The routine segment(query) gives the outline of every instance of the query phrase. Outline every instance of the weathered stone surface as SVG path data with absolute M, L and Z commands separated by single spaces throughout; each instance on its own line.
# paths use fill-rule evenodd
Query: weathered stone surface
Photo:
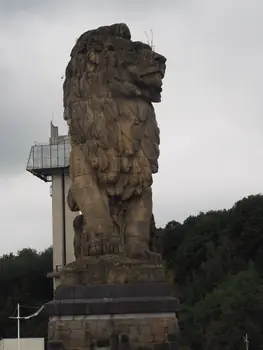
M 129 345 L 130 349 L 138 349 L 146 346 L 152 350 L 156 344 L 164 346 L 169 345 L 177 340 L 178 327 L 176 313 L 179 309 L 178 300 L 172 296 L 172 287 L 167 283 L 158 283 L 139 283 L 123 285 L 99 285 L 89 286 L 85 285 L 71 286 L 60 286 L 56 291 L 54 300 L 46 304 L 45 311 L 50 318 L 49 327 L 49 341 L 63 341 L 64 349 L 92 349 L 93 345 L 98 348 L 104 346 L 113 350 Z
M 54 324 L 59 323 L 63 323 L 63 327 L 56 335 L 56 339 L 52 339 L 53 342 L 58 342 L 61 338 L 61 334 L 70 333 L 71 337 L 69 342 L 63 342 L 64 350 L 83 349 L 100 349 L 102 348 L 112 350 L 123 349 L 138 350 L 145 349 L 154 350 L 177 349 L 178 327 L 176 316 L 172 313 L 166 313 L 158 315 L 154 314 L 144 314 L 139 317 L 135 314 L 125 315 L 125 317 L 119 316 L 115 316 L 95 319 L 94 317 L 82 316 L 81 329 L 77 328 L 74 319 L 68 319 L 64 320 L 63 316 L 54 318 L 50 322 Z
M 160 258 L 158 254 L 151 253 L 151 256 L 148 261 L 140 261 L 135 259 L 131 259 L 125 256 L 119 255 L 104 255 L 97 257 L 90 256 L 75 262 L 69 265 L 61 271 L 61 285 L 96 284 L 122 284 L 138 282 L 162 282 L 166 280 L 164 267 L 161 263 Z
M 60 341 L 55 341 L 51 340 L 53 341 L 48 341 L 48 346 L 47 344 L 48 350 L 63 350 L 65 349 L 62 341 L 58 340 Z
M 134 259 L 144 259 L 149 247 L 151 221 L 152 223 L 152 174 L 158 172 L 159 142 L 159 131 L 152 102 L 161 102 L 162 80 L 165 73 L 165 57 L 153 51 L 149 45 L 132 41 L 129 29 L 126 24 L 115 24 L 89 31 L 81 35 L 71 53 L 71 58 L 66 69 L 66 76 L 64 84 L 64 117 L 68 124 L 72 148 L 70 159 L 70 175 L 72 183 L 68 196 L 68 203 L 71 211 L 81 211 L 81 215 L 74 220 L 75 238 L 74 245 L 77 260 L 89 256 L 99 256 L 105 254 L 121 254 Z

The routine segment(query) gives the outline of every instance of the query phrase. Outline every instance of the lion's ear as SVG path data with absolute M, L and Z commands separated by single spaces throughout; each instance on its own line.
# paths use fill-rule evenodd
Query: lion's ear
M 112 36 L 122 37 L 122 38 L 130 40 L 131 39 L 131 35 L 130 31 L 128 27 L 125 23 L 116 23 L 118 24 L 113 24 L 111 27 L 111 32 Z

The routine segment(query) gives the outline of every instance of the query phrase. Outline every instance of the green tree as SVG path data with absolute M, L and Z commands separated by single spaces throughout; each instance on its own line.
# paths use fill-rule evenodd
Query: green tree
M 179 315 L 179 320 L 181 327 L 181 348 L 186 349 L 202 350 L 211 349 L 237 349 L 244 348 L 243 336 L 248 332 L 250 339 L 250 349 L 261 349 L 263 342 L 263 331 L 261 319 L 263 314 L 263 289 L 263 195 L 254 195 L 237 202 L 230 210 L 212 211 L 187 218 L 182 225 L 171 221 L 163 230 L 163 252 L 169 269 L 173 272 L 175 287 L 178 296 L 182 303 L 182 311 Z
M 22 304 L 21 311 L 21 316 L 25 316 L 31 314 L 46 302 L 52 299 L 52 281 L 46 277 L 48 272 L 52 271 L 52 249 L 50 248 L 40 253 L 28 248 L 20 251 L 16 255 L 12 254 L 2 256 L 0 259 L 0 319 L 0 338 L 9 338 L 16 337 L 17 333 L 17 325 L 15 320 L 8 319 L 14 314 L 18 303 Z M 45 336 L 47 330 L 47 321 L 44 315 L 40 314 L 37 318 L 25 321 L 21 321 L 21 337 Z M 31 308 L 35 305 L 35 309 Z

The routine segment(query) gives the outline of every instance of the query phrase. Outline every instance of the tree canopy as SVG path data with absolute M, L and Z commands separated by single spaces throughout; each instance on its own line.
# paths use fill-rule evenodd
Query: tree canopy
M 40 253 L 28 248 L 20 251 L 15 255 L 11 254 L 5 255 L 0 258 L 0 338 L 13 338 L 17 336 L 17 321 L 9 318 L 11 316 L 16 316 L 16 308 L 18 303 L 21 304 L 21 316 L 26 316 L 32 314 L 46 302 L 52 298 L 53 289 L 51 280 L 46 277 L 47 273 L 52 271 L 52 247 Z M 47 330 L 47 320 L 44 314 L 40 314 L 37 318 L 33 318 L 25 321 L 21 320 L 21 337 L 45 337 Z
M 261 320 L 263 313 L 263 195 L 254 195 L 237 202 L 230 210 L 212 211 L 187 218 L 182 224 L 173 221 L 167 224 L 163 231 L 164 238 L 163 254 L 167 262 L 167 266 L 173 273 L 174 281 L 177 294 L 182 304 L 182 311 L 179 317 L 181 329 L 181 348 L 186 349 L 204 350 L 209 349 L 240 349 L 245 348 L 243 337 L 248 333 L 250 341 L 250 349 L 263 349 L 263 324 Z
M 230 210 L 211 211 L 187 218 L 182 224 L 176 221 L 171 221 L 163 228 L 156 229 L 158 250 L 162 251 L 169 272 L 173 279 L 175 291 L 182 305 L 182 310 L 178 316 L 181 330 L 180 343 L 180 348 L 184 350 L 220 350 L 245 349 L 244 336 L 248 334 L 250 342 L 250 350 L 263 349 L 263 324 L 261 320 L 263 313 L 263 195 L 255 195 L 239 200 Z M 32 313 L 43 304 L 52 298 L 52 281 L 46 278 L 47 273 L 52 270 L 52 247 L 40 253 L 30 249 L 24 249 L 15 254 L 3 255 L 0 260 L 0 338 L 16 337 L 16 321 L 8 318 L 14 314 L 18 301 L 22 306 L 21 311 L 22 315 L 27 315 Z M 46 336 L 47 328 L 47 319 L 41 314 L 37 317 L 27 321 L 21 321 L 21 336 L 25 337 L 38 336 Z

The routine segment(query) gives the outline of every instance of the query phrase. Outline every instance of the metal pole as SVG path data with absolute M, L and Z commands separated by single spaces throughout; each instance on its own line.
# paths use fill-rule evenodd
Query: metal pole
M 249 350 L 249 342 L 247 332 L 244 338 L 245 346 L 246 346 L 246 350 Z
M 44 309 L 44 305 L 42 305 L 40 309 L 38 311 L 31 315 L 22 317 L 20 315 L 20 305 L 18 302 L 17 307 L 17 316 L 8 317 L 11 319 L 16 319 L 17 321 L 17 350 L 20 350 L 20 320 L 23 319 L 29 319 L 36 316 Z
M 17 350 L 20 350 L 20 305 L 18 302 L 17 309 Z

